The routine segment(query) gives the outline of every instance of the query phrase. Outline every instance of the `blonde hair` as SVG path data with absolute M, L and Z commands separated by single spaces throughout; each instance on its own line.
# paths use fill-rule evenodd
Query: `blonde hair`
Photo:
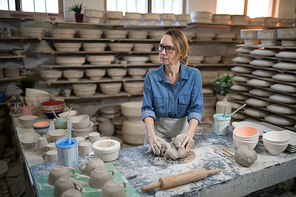
M 184 65 L 188 65 L 188 57 L 187 53 L 188 49 L 188 42 L 187 38 L 183 32 L 178 29 L 168 29 L 164 35 L 168 35 L 172 36 L 173 41 L 175 45 L 175 47 L 174 47 L 178 56 L 180 56 L 179 59 Z

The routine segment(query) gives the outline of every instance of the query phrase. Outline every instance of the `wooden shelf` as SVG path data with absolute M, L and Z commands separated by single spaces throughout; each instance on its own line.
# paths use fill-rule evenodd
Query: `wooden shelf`
M 189 42 L 197 42 L 212 43 L 241 43 L 244 41 L 242 40 L 213 40 L 207 41 L 195 39 L 191 39 L 193 40 L 189 40 Z
M 59 80 L 55 82 L 53 82 L 39 81 L 39 84 L 49 84 L 47 85 L 56 84 L 80 84 L 91 83 L 95 83 L 112 82 L 119 82 L 136 81 L 144 81 L 145 78 L 140 79 L 126 78 L 128 77 L 120 79 L 117 80 L 109 78 L 103 78 L 99 80 L 92 80 L 84 78 L 83 78 L 78 81 Z
M 137 64 L 117 64 L 101 65 L 97 65 L 85 64 L 81 66 L 71 66 L 55 65 L 41 65 L 41 67 L 52 68 L 98 68 L 115 67 L 157 67 L 161 65 L 161 64 L 150 63 L 146 63 L 144 64 L 139 65 Z
M 21 76 L 13 78 L 0 78 L 0 81 L 15 81 L 23 77 Z
M 276 27 L 266 26 L 250 25 L 243 25 L 229 24 L 225 24 L 209 23 L 198 23 L 188 22 L 187 25 L 192 26 L 207 26 L 224 27 L 242 27 L 246 28 L 250 27 L 252 28 L 273 29 L 293 28 L 292 26 L 290 27 Z
M 20 56 L 14 55 L 6 55 L 4 56 L 0 56 L 0 59 L 17 59 L 24 58 L 27 56 L 25 55 Z
M 45 52 L 33 51 L 29 51 L 32 53 L 36 53 L 51 54 L 51 55 L 58 54 L 115 54 L 119 53 L 132 54 L 157 54 L 160 52 L 156 51 L 146 52 L 128 51 L 110 51 L 94 52 L 85 51 L 71 52 L 59 52 L 55 51 L 51 52 Z
M 259 59 L 263 59 L 276 60 L 285 61 L 292 62 L 296 62 L 296 59 L 292 59 L 292 58 L 290 59 L 280 58 L 272 56 L 261 56 L 248 54 L 244 54 L 241 53 L 237 55 L 240 56 L 244 56 L 251 57 Z
M 73 100 L 90 99 L 108 98 L 121 97 L 129 97 L 136 96 L 140 96 L 144 95 L 142 93 L 136 94 L 131 94 L 124 92 L 119 92 L 118 94 L 114 95 L 108 95 L 101 93 L 97 93 L 97 92 L 93 95 L 95 96 L 85 98 L 81 98 L 76 96 L 64 97 L 55 97 L 55 99 Z
M 47 40 L 63 40 L 80 41 L 103 41 L 118 42 L 116 41 L 121 42 L 125 41 L 128 42 L 137 42 L 135 41 L 140 42 L 158 42 L 161 40 L 157 39 L 128 39 L 130 38 L 122 39 L 117 39 L 101 38 L 97 39 L 89 38 L 59 38 L 47 37 L 43 37 L 40 39 Z
M 296 74 L 296 71 L 283 70 L 274 68 L 272 67 L 262 67 L 253 65 L 240 63 L 237 63 L 234 65 L 238 66 L 242 66 L 249 67 L 257 69 L 264 70 L 276 71 L 280 73 L 283 73 Z
M 238 47 L 242 47 L 257 48 L 262 48 L 277 49 L 296 49 L 296 47 L 290 47 L 276 46 L 269 46 L 255 45 L 246 45 L 243 44 L 239 45 L 235 45 Z
M 235 64 L 228 64 L 222 63 L 212 64 L 204 63 L 200 63 L 198 64 L 189 64 L 189 66 L 194 67 L 220 67 L 227 66 L 232 67 L 237 65 Z
M 14 36 L 4 37 L 2 36 L 1 35 L 0 40 L 19 40 L 30 39 L 30 37 L 26 37 Z
M 22 17 L 18 17 L 6 16 L 1 15 L 3 16 L 0 16 L 0 19 L 5 20 L 19 20 L 23 21 L 28 20 L 34 20 L 34 17 L 24 17 L 26 16 Z
M 110 28 L 115 27 L 123 27 L 123 25 L 116 25 L 104 24 L 100 24 L 84 23 L 68 22 L 57 22 L 47 21 L 43 21 L 43 23 L 49 23 L 53 25 L 63 24 L 64 25 L 75 25 L 88 26 L 86 25 L 90 26 L 89 25 L 93 26 L 104 27 Z

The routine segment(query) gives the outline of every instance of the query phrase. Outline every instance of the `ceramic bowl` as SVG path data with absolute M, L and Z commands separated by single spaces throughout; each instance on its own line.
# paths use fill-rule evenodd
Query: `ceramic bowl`
M 71 118 L 72 122 L 72 124 L 73 128 L 82 129 L 86 128 L 88 127 L 90 123 L 90 119 L 88 115 L 82 115 L 75 117 Z
M 141 120 L 141 112 L 142 102 L 140 101 L 137 101 L 133 102 L 127 102 L 121 103 L 121 110 L 122 114 L 130 120 Z
M 239 139 L 251 139 L 255 138 L 257 139 L 259 135 L 259 132 L 257 128 L 249 126 L 241 126 L 243 127 L 238 127 L 233 130 L 233 136 L 237 137 Z
M 76 32 L 76 30 L 70 29 L 51 29 L 50 32 L 52 37 L 55 38 L 74 38 L 74 36 Z
M 128 37 L 131 39 L 146 39 L 148 34 L 148 32 L 146 31 L 129 31 L 128 33 Z
M 122 85 L 122 83 L 120 82 L 118 83 L 99 83 L 100 89 L 103 94 L 110 95 L 115 95 L 119 93 L 121 89 Z
M 33 123 L 37 122 L 37 116 L 29 115 L 25 116 L 20 116 L 19 119 L 20 124 L 24 127 L 32 127 Z
M 55 49 L 56 47 L 57 52 L 78 52 L 81 46 L 81 43 L 54 43 Z
M 100 39 L 102 34 L 103 34 L 103 31 L 101 30 L 78 30 L 78 34 L 80 38 L 95 39 Z
M 40 90 L 31 88 L 26 88 L 26 95 L 29 99 L 30 98 L 32 94 L 33 96 L 33 98 L 42 97 L 50 96 L 48 95 L 51 93 L 44 91 Z
M 278 156 L 276 155 L 278 155 L 286 149 L 288 145 L 288 142 L 282 144 L 276 143 L 271 142 L 266 140 L 263 137 L 263 142 L 264 146 L 267 150 L 270 155 Z
M 72 132 L 77 133 L 88 133 L 86 135 L 91 132 L 92 132 L 94 124 L 91 120 L 90 123 L 88 126 L 88 127 L 82 129 L 78 129 L 73 127 L 72 130 Z
M 97 86 L 97 84 L 74 84 L 72 85 L 73 89 L 73 90 L 76 96 L 79 97 L 84 98 L 93 96 L 95 94 Z
M 64 70 L 63 72 L 63 76 L 69 80 L 67 81 L 79 81 L 79 79 L 83 77 L 84 73 L 84 71 L 76 70 Z
M 144 64 L 150 59 L 146 56 L 125 56 L 124 55 L 123 60 L 125 60 L 130 64 Z
M 127 71 L 127 69 L 121 68 L 114 68 L 110 69 L 107 69 L 107 73 L 111 78 L 116 80 L 118 79 L 122 79 L 122 77 L 126 75 Z
M 106 74 L 106 70 L 104 69 L 89 69 L 85 71 L 87 77 L 90 77 L 90 80 L 99 80 Z
M 113 51 L 119 52 L 117 51 L 127 52 L 131 51 L 133 47 L 133 44 L 127 43 L 110 43 L 109 46 L 112 52 Z
M 85 43 L 81 46 L 83 46 L 83 50 L 85 51 L 92 52 L 101 52 L 105 51 L 106 45 L 108 44 L 104 43 Z
M 141 68 L 129 68 L 128 70 L 128 74 L 131 75 L 133 79 L 142 79 L 147 72 L 147 69 Z
M 49 131 L 48 134 L 54 143 L 55 142 L 59 139 L 64 138 L 70 137 L 69 136 L 69 130 L 65 129 L 57 129 L 55 130 Z
M 274 143 L 288 143 L 290 138 L 290 135 L 287 133 L 279 131 L 271 131 L 263 134 L 263 139 L 265 139 L 267 141 Z
M 84 13 L 85 17 L 90 18 L 103 18 L 104 14 L 104 11 L 103 10 L 89 9 L 84 9 Z
M 54 70 L 43 70 L 45 71 L 40 71 L 40 76 L 45 79 L 46 82 L 54 82 L 58 80 L 58 78 L 61 78 L 62 76 L 62 71 Z
M 55 113 L 57 115 L 63 112 L 65 104 L 64 101 L 49 101 L 41 103 L 41 107 L 44 114 L 50 119 L 56 118 L 55 117 L 55 116 L 52 111 L 52 109 Z
M 132 20 L 140 20 L 142 15 L 141 13 L 131 12 L 125 12 L 125 19 Z
M 126 38 L 126 36 L 128 33 L 128 31 L 122 30 L 106 30 L 108 31 L 104 31 L 105 37 L 111 39 L 122 39 Z
M 69 114 L 68 112 L 70 111 L 68 111 L 63 112 L 57 115 L 60 117 L 66 117 L 68 114 L 68 117 L 75 117 L 77 113 L 77 111 L 75 110 L 71 110 Z
M 50 125 L 50 123 L 48 122 L 37 122 L 33 124 L 33 128 L 35 132 L 42 136 L 48 132 Z
M 92 146 L 92 148 L 94 152 L 94 156 L 98 158 L 99 158 L 105 162 L 109 162 L 117 159 L 120 147 L 120 143 L 118 141 L 110 139 L 102 139 L 104 140 L 95 141 Z
M 19 139 L 21 143 L 26 149 L 29 149 L 33 148 L 34 144 L 36 144 L 41 136 L 38 134 L 34 132 L 30 132 L 28 133 L 22 134 Z
M 87 57 L 87 61 L 91 63 L 90 64 L 100 65 L 103 64 L 111 64 L 112 61 L 114 61 L 115 56 L 113 55 L 97 56 L 99 55 L 88 55 Z
M 130 94 L 138 94 L 142 92 L 143 90 L 143 86 L 144 82 L 124 82 L 123 85 L 125 91 Z
M 81 57 L 65 56 L 59 56 L 55 58 L 56 63 L 61 65 L 70 66 L 81 66 L 84 62 L 85 64 L 85 57 Z
M 235 145 L 237 148 L 241 146 L 241 145 L 245 145 L 252 149 L 254 149 L 256 146 L 259 140 L 259 138 L 257 138 L 253 140 L 243 140 L 239 139 L 234 136 L 233 135 L 233 140 Z
M 160 60 L 159 55 L 149 55 L 149 59 L 152 63 L 161 64 Z
M 152 49 L 154 45 L 152 44 L 134 44 L 133 51 L 142 52 L 150 52 Z

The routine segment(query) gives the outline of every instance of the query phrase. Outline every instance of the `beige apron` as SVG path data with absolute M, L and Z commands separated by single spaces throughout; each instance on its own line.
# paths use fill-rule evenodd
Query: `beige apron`
M 178 118 L 169 118 L 157 117 L 154 123 L 154 126 L 155 134 L 159 137 L 166 140 L 170 140 L 180 134 L 188 132 L 189 124 L 187 121 L 187 115 L 186 117 Z M 149 144 L 149 139 L 147 133 L 146 134 L 144 144 Z

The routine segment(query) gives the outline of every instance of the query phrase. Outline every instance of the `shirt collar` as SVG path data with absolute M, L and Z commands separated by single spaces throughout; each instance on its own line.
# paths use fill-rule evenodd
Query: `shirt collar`
M 183 64 L 182 62 L 181 65 L 181 72 L 179 77 L 178 80 L 188 79 L 189 78 L 188 67 Z M 164 65 L 163 65 L 159 68 L 158 73 L 158 81 L 160 81 L 169 82 L 164 71 Z

